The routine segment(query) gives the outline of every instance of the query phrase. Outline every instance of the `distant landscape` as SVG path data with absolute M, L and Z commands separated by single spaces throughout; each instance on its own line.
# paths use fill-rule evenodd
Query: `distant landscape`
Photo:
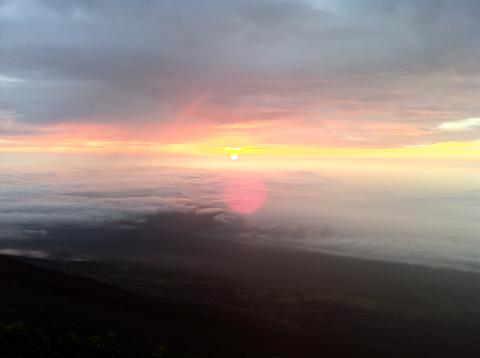
M 0 0 L 0 358 L 407 358 L 480 357 L 480 0 Z

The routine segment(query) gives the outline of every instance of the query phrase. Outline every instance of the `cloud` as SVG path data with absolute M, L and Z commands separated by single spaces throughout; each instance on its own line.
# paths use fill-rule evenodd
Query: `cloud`
M 53 123 L 116 123 L 136 128 L 150 124 L 213 122 L 217 124 L 250 120 L 274 121 L 286 119 L 311 125 L 321 120 L 354 123 L 358 120 L 435 126 L 445 114 L 468 118 L 478 113 L 478 100 L 474 95 L 480 76 L 477 58 L 480 41 L 477 35 L 480 7 L 478 1 L 468 0 L 381 1 L 377 0 L 345 1 L 272 0 L 142 1 L 58 1 L 6 0 L 0 8 L 0 71 L 4 79 L 22 79 L 22 83 L 10 83 L 2 89 L 0 106 L 19 113 L 18 121 L 39 126 L 47 126 Z M 384 139 L 400 142 L 405 138 L 400 136 Z M 436 134 L 425 133 L 425 139 L 430 141 Z M 383 139 L 384 135 L 372 133 L 370 137 Z
M 18 256 L 36 258 L 48 258 L 49 256 L 46 252 L 38 250 L 32 250 L 12 249 L 0 249 L 0 254 L 5 255 Z
M 0 75 L 0 83 L 17 83 L 22 82 L 22 80 L 17 78 L 11 77 Z
M 298 171 L 264 174 L 261 178 L 268 189 L 268 199 L 260 211 L 250 216 L 239 215 L 228 209 L 223 201 L 223 191 L 229 181 L 240 179 L 239 172 L 230 173 L 157 167 L 116 168 L 103 165 L 101 171 L 75 167 L 75 163 L 53 172 L 31 172 L 20 169 L 0 171 L 0 250 L 9 250 L 4 253 L 21 253 L 10 250 L 24 250 L 28 255 L 40 250 L 52 258 L 154 260 L 163 254 L 192 257 L 199 253 L 219 253 L 226 249 L 234 255 L 244 244 L 324 251 L 339 254 L 379 259 L 471 268 L 472 256 L 478 257 L 478 211 L 480 196 L 478 191 L 444 193 L 444 189 L 412 190 L 410 178 L 392 190 L 389 180 L 382 180 L 381 167 L 376 167 L 375 180 L 360 182 L 346 174 L 339 180 L 308 171 Z M 430 187 L 438 172 L 422 166 L 425 174 L 423 185 Z M 390 165 L 384 169 L 391 177 Z M 333 163 L 327 160 L 324 167 L 330 167 Z M 356 175 L 363 170 L 355 166 Z M 414 170 L 410 164 L 405 171 Z
M 470 118 L 462 120 L 446 122 L 442 123 L 438 126 L 439 129 L 449 131 L 465 131 L 472 130 L 480 128 L 480 117 L 476 117 L 474 118 Z

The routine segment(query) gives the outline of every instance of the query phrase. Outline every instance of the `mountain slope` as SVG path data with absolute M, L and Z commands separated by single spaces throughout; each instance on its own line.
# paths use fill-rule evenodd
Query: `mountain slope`
M 237 332 L 230 334 L 221 327 L 221 321 L 198 310 L 157 303 L 101 282 L 75 275 L 37 267 L 0 256 L 0 344 L 2 348 L 1 357 L 171 357 L 183 356 L 200 357 L 206 356 L 225 357 L 271 356 L 259 352 L 259 347 L 251 346 L 248 340 L 237 339 Z

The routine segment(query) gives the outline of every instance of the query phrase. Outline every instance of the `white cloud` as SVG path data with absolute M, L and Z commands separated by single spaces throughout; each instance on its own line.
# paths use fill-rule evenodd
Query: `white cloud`
M 23 82 L 23 80 L 17 78 L 1 75 L 0 76 L 0 83 L 4 82 L 5 83 L 16 83 Z
M 475 118 L 471 118 L 460 120 L 441 123 L 438 127 L 440 129 L 450 131 L 462 131 L 471 130 L 475 129 L 480 128 L 480 117 L 473 117 Z
M 49 257 L 48 253 L 45 252 L 40 250 L 28 250 L 16 249 L 10 248 L 12 249 L 0 249 L 0 254 L 5 255 L 16 256 L 20 256 L 36 258 L 47 258 Z

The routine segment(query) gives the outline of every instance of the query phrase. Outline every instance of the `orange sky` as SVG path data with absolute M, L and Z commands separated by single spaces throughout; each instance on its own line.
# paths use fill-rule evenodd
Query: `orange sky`
M 274 157 L 337 157 L 360 158 L 424 158 L 469 160 L 480 159 L 480 141 L 451 141 L 428 143 L 397 145 L 379 144 L 373 145 L 367 141 L 345 139 L 346 124 L 326 121 L 317 127 L 289 126 L 288 120 L 268 122 L 251 121 L 217 125 L 206 122 L 190 123 L 184 124 L 173 121 L 166 126 L 145 128 L 137 130 L 115 125 L 61 125 L 53 126 L 40 134 L 0 138 L 0 152 L 33 152 L 44 153 L 57 152 L 74 153 L 177 154 L 197 156 L 226 156 L 236 152 L 240 157 L 249 156 Z M 378 136 L 389 136 L 413 138 L 421 138 L 424 131 L 410 125 L 389 123 L 380 125 L 366 122 L 358 131 L 371 138 Z

